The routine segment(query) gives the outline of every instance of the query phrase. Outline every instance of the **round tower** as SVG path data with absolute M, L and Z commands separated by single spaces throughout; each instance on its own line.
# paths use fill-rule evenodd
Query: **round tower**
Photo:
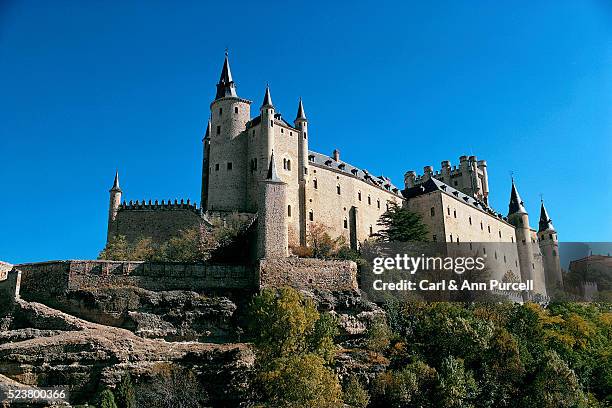
M 120 206 L 122 195 L 122 191 L 119 185 L 119 178 L 117 170 L 112 187 L 109 191 L 110 195 L 109 210 L 108 214 L 107 237 L 107 243 L 109 239 L 110 240 L 113 235 L 115 221 Z
M 247 123 L 250 119 L 250 101 L 238 97 L 230 68 L 227 52 L 217 88 L 215 100 L 210 104 L 211 114 L 208 164 L 208 194 L 206 200 L 206 209 L 214 211 L 245 211 L 246 180 L 248 163 L 247 152 L 247 139 L 244 131 Z
M 545 294 L 545 288 L 540 287 L 539 283 L 540 279 L 535 276 L 535 260 L 528 215 L 523 202 L 517 190 L 513 178 L 512 185 L 508 216 L 508 222 L 514 226 L 515 230 L 515 234 L 521 277 L 521 281 L 526 283 L 531 280 L 534 286 L 534 290 L 539 293 Z
M 558 236 L 542 200 L 541 207 L 538 234 L 538 240 L 543 259 L 543 265 L 545 274 L 547 290 L 551 292 L 563 288 L 563 279 L 560 264 L 559 251 Z
M 300 97 L 299 101 L 297 114 L 294 123 L 295 128 L 299 131 L 298 139 L 298 170 L 299 192 L 299 233 L 300 245 L 306 245 L 307 228 L 306 225 L 306 204 L 307 200 L 306 193 L 306 186 L 308 182 L 308 123 L 303 106 L 302 100 Z
M 201 210 L 207 210 L 207 205 L 209 184 L 210 172 L 210 143 L 211 125 L 211 121 L 209 118 L 208 122 L 207 127 L 204 138 L 202 139 L 203 145 L 203 156 L 202 173 L 201 204 Z

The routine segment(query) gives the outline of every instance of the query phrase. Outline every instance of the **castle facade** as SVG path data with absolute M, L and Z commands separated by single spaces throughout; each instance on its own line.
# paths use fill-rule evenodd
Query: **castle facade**
M 161 241 L 187 228 L 233 212 L 258 220 L 257 258 L 287 257 L 289 245 L 306 245 L 309 226 L 314 223 L 324 224 L 332 236 L 344 236 L 353 248 L 379 231 L 378 220 L 392 202 L 402 205 L 419 214 L 429 229 L 432 241 L 445 242 L 504 243 L 503 249 L 488 256 L 499 276 L 510 274 L 524 280 L 533 279 L 536 292 L 545 295 L 546 289 L 562 285 L 557 234 L 542 202 L 539 232 L 530 228 L 528 216 L 513 180 L 508 215 L 504 216 L 494 211 L 488 204 L 489 187 L 486 162 L 473 156 L 461 156 L 459 167 L 452 167 L 448 161 L 442 162 L 441 171 L 434 172 L 428 165 L 420 177 L 413 171 L 406 172 L 403 189 L 394 186 L 389 178 L 376 175 L 343 161 L 337 149 L 328 155 L 309 150 L 310 131 L 303 103 L 299 100 L 295 119 L 290 124 L 274 106 L 268 86 L 256 116 L 252 116 L 251 101 L 238 96 L 226 54 L 215 97 L 210 106 L 210 117 L 203 143 L 201 206 L 183 200 L 122 202 L 122 193 L 117 173 L 110 194 L 107 240 L 116 235 L 125 235 L 130 242 L 145 237 Z

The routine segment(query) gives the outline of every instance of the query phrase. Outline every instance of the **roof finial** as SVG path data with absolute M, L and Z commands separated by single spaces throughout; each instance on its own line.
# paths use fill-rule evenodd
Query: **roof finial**
M 227 46 L 225 49 L 225 57 L 228 57 L 229 53 Z

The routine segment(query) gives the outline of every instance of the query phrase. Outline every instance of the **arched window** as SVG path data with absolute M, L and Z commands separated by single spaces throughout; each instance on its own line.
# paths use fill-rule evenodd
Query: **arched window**
M 310 221 L 314 221 L 314 215 L 312 210 L 310 210 L 309 213 L 309 219 Z
M 346 230 L 348 227 L 348 220 L 345 218 L 344 217 L 343 225 Z
M 287 210 L 288 214 L 288 217 L 291 217 L 292 216 L 291 205 L 288 205 L 288 212 Z
M 362 192 L 358 191 L 358 199 L 360 202 L 362 198 L 361 193 Z

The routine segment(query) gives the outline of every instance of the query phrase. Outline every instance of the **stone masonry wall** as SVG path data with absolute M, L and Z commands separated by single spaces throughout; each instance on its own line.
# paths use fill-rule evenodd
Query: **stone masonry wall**
M 179 208 L 180 204 L 178 206 L 170 205 L 165 208 L 162 206 L 143 206 L 143 208 L 120 208 L 118 212 L 115 220 L 110 227 L 110 235 L 122 235 L 126 236 L 127 240 L 132 243 L 144 238 L 150 238 L 156 242 L 162 242 L 166 241 L 173 236 L 177 235 L 179 231 L 199 225 L 201 218 L 197 210 L 192 207 L 188 208 Z
M 358 289 L 357 280 L 357 264 L 352 261 L 330 260 L 296 258 L 287 258 L 265 259 L 261 260 L 259 266 L 259 282 L 261 288 L 289 286 L 301 289 L 324 289 L 337 291 L 344 290 L 354 290 Z
M 23 271 L 22 280 L 22 295 L 27 300 L 47 300 L 51 298 L 63 296 L 67 291 L 104 286 L 134 286 L 153 291 L 180 290 L 202 291 L 220 289 L 256 289 L 256 282 L 252 268 L 248 266 L 234 265 L 130 262 L 126 261 L 92 261 L 70 260 L 18 265 L 19 269 Z

